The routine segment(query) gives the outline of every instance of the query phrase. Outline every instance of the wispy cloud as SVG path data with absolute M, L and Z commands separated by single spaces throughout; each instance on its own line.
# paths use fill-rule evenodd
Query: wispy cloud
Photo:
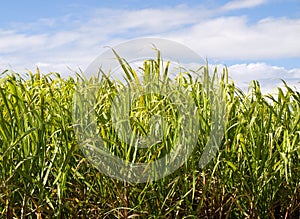
M 45 19 L 29 24 L 16 24 L 9 29 L 0 29 L 0 70 L 12 66 L 13 70 L 22 71 L 26 68 L 33 69 L 37 64 L 44 71 L 53 71 L 68 72 L 67 66 L 76 70 L 79 66 L 84 70 L 91 61 L 104 50 L 103 46 L 113 46 L 127 39 L 146 36 L 162 37 L 174 40 L 188 46 L 205 58 L 216 58 L 220 60 L 244 60 L 253 64 L 231 66 L 230 71 L 233 78 L 243 83 L 252 79 L 263 79 L 267 77 L 284 78 L 296 78 L 300 73 L 300 69 L 289 70 L 256 62 L 261 59 L 300 57 L 300 46 L 298 42 L 300 37 L 300 19 L 269 17 L 249 24 L 247 16 L 218 16 L 221 10 L 231 10 L 254 7 L 267 2 L 263 0 L 254 0 L 252 1 L 232 1 L 215 10 L 206 10 L 204 6 L 190 7 L 182 5 L 173 8 L 123 9 L 96 9 L 90 12 L 84 19 L 80 17 L 68 16 Z M 46 30 L 40 31 L 41 26 Z
M 267 65 L 266 63 L 258 62 L 259 63 L 239 64 L 229 66 L 230 77 L 234 79 L 235 83 L 243 90 L 246 92 L 249 85 L 252 80 L 258 80 L 262 87 L 263 92 L 277 92 L 276 88 L 283 85 L 281 80 L 283 79 L 292 87 L 300 88 L 300 68 L 288 70 L 282 67 L 276 66 Z
M 223 11 L 227 11 L 240 9 L 251 8 L 256 7 L 263 4 L 267 2 L 267 0 L 232 0 L 227 3 L 221 8 Z
M 0 54 L 3 53 L 8 53 L 17 52 L 23 50 L 23 51 L 28 50 L 26 51 L 31 50 L 41 46 L 45 45 L 47 36 L 45 34 L 39 35 L 22 34 L 17 32 L 13 30 L 0 30 Z
M 182 31 L 178 31 L 167 34 L 168 37 L 172 38 L 188 45 L 199 52 L 203 55 L 209 57 L 216 57 L 222 59 L 253 60 L 277 58 L 300 57 L 300 44 L 297 42 L 300 37 L 300 19 L 276 18 L 269 18 L 261 20 L 255 24 L 249 25 L 246 17 L 220 17 L 200 22 Z

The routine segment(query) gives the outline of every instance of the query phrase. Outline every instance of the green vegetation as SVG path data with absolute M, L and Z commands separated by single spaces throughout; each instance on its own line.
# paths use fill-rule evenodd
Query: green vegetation
M 201 170 L 198 164 L 211 129 L 210 106 L 207 93 L 199 81 L 188 74 L 181 74 L 174 81 L 185 89 L 189 89 L 199 111 L 200 133 L 196 147 L 188 161 L 172 174 L 155 182 L 136 184 L 120 181 L 104 175 L 89 162 L 79 147 L 74 129 L 76 125 L 72 119 L 73 109 L 73 98 L 76 87 L 83 79 L 79 76 L 65 79 L 54 73 L 46 75 L 29 73 L 27 77 L 5 72 L 0 81 L 0 217 L 16 218 L 171 218 L 300 218 L 300 93 L 293 89 L 283 82 L 284 88 L 278 88 L 278 96 L 261 94 L 259 83 L 255 80 L 250 84 L 249 91 L 246 95 L 236 87 L 233 82 L 228 82 L 228 75 L 226 67 L 222 73 L 220 84 L 224 90 L 224 98 L 227 110 L 225 132 L 221 145 L 216 157 Z M 103 75 L 100 80 L 103 88 L 96 93 L 97 104 L 94 105 L 100 133 L 111 152 L 127 160 L 134 160 L 138 162 L 148 162 L 166 154 L 172 145 L 172 128 L 162 143 L 155 145 L 149 149 L 143 149 L 137 154 L 118 139 L 109 114 L 112 100 L 122 85 L 111 81 Z M 141 97 L 140 101 L 135 101 L 130 119 L 136 133 L 143 135 L 152 130 L 147 125 L 148 118 L 163 111 L 171 125 L 176 119 L 176 111 L 164 97 L 155 95 Z M 159 72 L 159 60 L 145 61 L 144 70 L 145 75 L 165 74 Z M 125 63 L 126 82 L 137 83 L 134 71 Z M 200 71 L 207 72 L 207 67 L 203 66 Z

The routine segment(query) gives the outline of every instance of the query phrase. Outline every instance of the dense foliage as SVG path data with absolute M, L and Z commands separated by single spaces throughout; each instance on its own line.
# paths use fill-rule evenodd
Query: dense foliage
M 0 81 L 0 216 L 10 218 L 41 218 L 48 217 L 71 218 L 229 218 L 299 218 L 300 212 L 300 93 L 283 83 L 283 88 L 278 88 L 278 95 L 262 95 L 258 81 L 252 81 L 246 95 L 236 87 L 233 82 L 228 82 L 227 69 L 223 69 L 220 83 L 223 87 L 227 113 L 225 133 L 217 156 L 203 169 L 199 168 L 198 163 L 210 131 L 209 102 L 201 84 L 187 74 L 183 74 L 175 80 L 184 87 L 192 88 L 191 92 L 199 109 L 201 134 L 198 139 L 196 148 L 188 161 L 172 174 L 155 182 L 136 184 L 116 180 L 101 173 L 90 163 L 79 148 L 74 130 L 76 124 L 72 121 L 73 97 L 77 83 L 83 80 L 79 75 L 75 78 L 63 78 L 54 73 L 43 75 L 38 72 L 22 77 L 15 73 L 4 72 Z M 97 114 L 102 135 L 111 140 L 111 150 L 121 157 L 126 153 L 117 140 L 108 115 L 111 97 L 119 88 L 105 76 L 100 80 L 105 86 L 98 94 Z M 145 112 L 149 109 L 143 105 L 134 109 L 133 117 L 146 117 Z M 143 153 L 140 161 L 145 161 L 149 153 L 154 153 L 160 147 L 155 147 L 150 151 Z M 133 69 L 127 72 L 127 79 L 134 79 Z M 146 62 L 144 72 L 153 71 Z M 155 100 L 146 98 L 152 108 Z

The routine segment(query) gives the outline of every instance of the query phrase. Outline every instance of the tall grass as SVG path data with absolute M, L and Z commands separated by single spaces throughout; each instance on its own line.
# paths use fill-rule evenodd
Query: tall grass
M 224 137 L 216 157 L 203 167 L 199 169 L 199 162 L 212 127 L 210 116 L 211 105 L 206 91 L 200 81 L 187 74 L 182 74 L 175 79 L 177 84 L 183 88 L 189 89 L 198 109 L 200 133 L 196 147 L 189 159 L 172 174 L 156 181 L 141 184 L 124 182 L 104 175 L 88 161 L 86 152 L 78 146 L 79 137 L 75 133 L 77 124 L 72 120 L 73 108 L 73 98 L 76 87 L 83 79 L 79 77 L 66 79 L 55 73 L 43 75 L 38 71 L 34 73 L 29 72 L 26 78 L 14 73 L 4 72 L 0 81 L 0 215 L 9 218 L 44 218 L 48 217 L 71 218 L 233 218 L 300 218 L 300 212 L 300 140 L 300 93 L 283 82 L 283 88 L 278 88 L 278 96 L 262 94 L 258 81 L 254 81 L 250 84 L 248 93 L 244 93 L 236 87 L 233 82 L 228 82 L 228 73 L 226 68 L 222 70 L 220 86 L 223 86 L 227 112 Z M 119 140 L 110 113 L 113 98 L 124 84 L 115 83 L 103 75 L 99 80 L 103 88 L 95 93 L 96 102 L 95 109 L 99 131 L 111 153 L 130 161 L 145 162 L 168 153 L 173 144 L 175 132 L 170 125 L 169 134 L 151 148 L 135 150 Z M 176 111 L 168 100 L 158 95 L 146 96 L 135 102 L 131 114 L 131 125 L 137 134 L 145 135 L 150 132 L 149 118 L 163 111 L 170 124 L 176 123 Z M 144 62 L 144 72 L 146 77 L 155 74 L 163 78 L 164 74 L 159 67 L 161 59 Z M 123 63 L 127 82 L 136 83 L 135 72 L 127 64 Z M 203 66 L 202 71 L 208 71 L 207 67 Z

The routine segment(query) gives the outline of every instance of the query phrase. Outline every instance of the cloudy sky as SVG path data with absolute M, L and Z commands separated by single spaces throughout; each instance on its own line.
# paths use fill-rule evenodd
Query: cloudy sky
M 201 56 L 208 59 L 210 63 L 227 65 L 231 76 L 241 88 L 245 88 L 251 80 L 255 79 L 260 81 L 265 90 L 269 90 L 281 84 L 280 79 L 284 79 L 291 85 L 300 87 L 300 42 L 300 0 L 206 0 L 202 1 L 190 0 L 169 0 L 163 1 L 159 0 L 145 1 L 129 0 L 125 1 L 75 0 L 71 2 L 66 0 L 38 1 L 22 1 L 13 0 L 1 2 L 0 15 L 0 71 L 7 69 L 20 72 L 26 72 L 26 69 L 34 70 L 38 65 L 43 72 L 56 71 L 66 75 L 71 73 L 70 69 L 76 72 L 79 68 L 84 70 L 95 58 L 106 50 L 105 46 L 113 46 L 125 41 L 141 37 L 157 37 L 172 40 L 183 44 L 191 48 Z

